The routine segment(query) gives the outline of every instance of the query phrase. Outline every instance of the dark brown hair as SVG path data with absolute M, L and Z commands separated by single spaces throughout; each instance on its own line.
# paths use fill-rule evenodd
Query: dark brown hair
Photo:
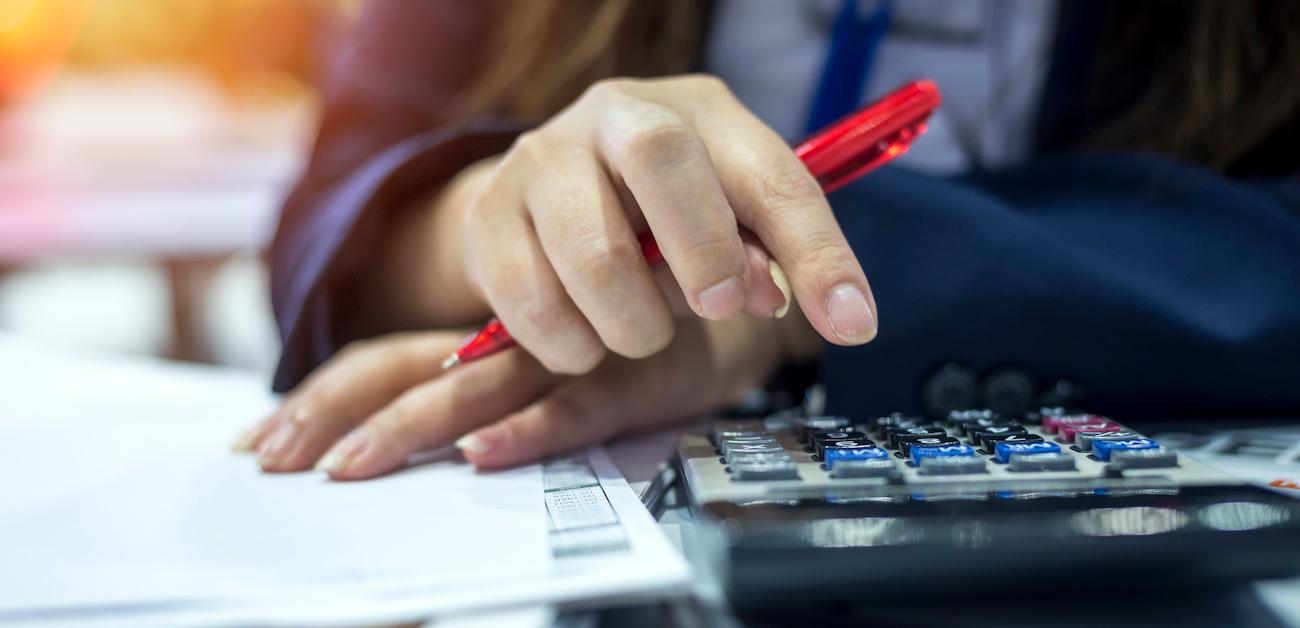
M 1123 0 L 1108 4 L 1092 70 L 1092 92 L 1104 99 L 1115 96 L 1112 86 L 1127 79 L 1135 88 L 1102 106 L 1105 111 L 1088 136 L 1079 139 L 1075 148 L 1149 150 L 1224 169 L 1260 148 L 1284 127 L 1295 127 L 1300 116 L 1300 0 Z M 465 111 L 501 113 L 535 120 L 547 118 L 572 101 L 593 81 L 612 76 L 653 76 L 691 71 L 698 63 L 710 6 L 706 0 L 526 0 L 511 3 L 497 23 L 483 73 L 461 102 Z

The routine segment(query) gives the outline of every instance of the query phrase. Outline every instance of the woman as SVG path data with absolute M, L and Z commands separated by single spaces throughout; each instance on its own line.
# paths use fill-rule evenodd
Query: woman
M 977 403 L 1027 407 L 1050 382 L 1065 379 L 1098 411 L 1124 416 L 1282 413 L 1300 410 L 1300 136 L 1300 6 L 1289 2 L 839 2 L 456 2 L 376 2 L 340 61 L 311 165 L 286 205 L 273 250 L 273 293 L 286 345 L 274 386 L 289 393 L 281 409 L 239 439 L 268 472 L 320 468 L 336 479 L 368 478 L 401 467 L 412 452 L 454 443 L 479 467 L 510 466 L 633 430 L 700 415 L 736 401 L 787 365 L 816 364 L 834 412 L 929 411 Z M 917 74 L 936 77 L 946 105 L 902 167 L 884 169 L 827 200 L 788 149 L 789 141 Z M 491 312 L 502 318 L 524 348 L 444 372 L 438 364 Z M 651 271 L 638 256 L 634 234 L 646 227 L 660 241 L 669 268 Z

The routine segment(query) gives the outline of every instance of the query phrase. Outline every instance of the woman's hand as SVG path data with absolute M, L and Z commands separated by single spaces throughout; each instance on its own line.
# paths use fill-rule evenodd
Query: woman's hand
M 395 334 L 350 345 L 289 394 L 275 414 L 246 432 L 235 449 L 257 451 L 259 464 L 267 471 L 295 471 L 317 466 L 335 479 L 365 479 L 402 467 L 413 453 L 456 443 L 471 462 L 485 469 L 520 464 L 605 439 L 614 434 L 693 417 L 735 401 L 761 383 L 781 360 L 812 356 L 820 342 L 797 316 L 783 320 L 740 318 L 722 323 L 683 319 L 671 344 L 651 358 L 634 360 L 611 356 L 588 374 L 575 377 L 553 374 L 524 351 L 509 351 L 444 373 L 438 363 L 461 342 L 465 333 L 449 331 Z
M 494 311 L 521 345 L 552 373 L 582 374 L 596 367 L 608 351 L 630 358 L 649 357 L 670 344 L 674 334 L 674 308 L 712 320 L 727 320 L 743 312 L 770 317 L 788 304 L 787 280 L 807 320 L 820 335 L 835 344 L 852 345 L 868 342 L 876 333 L 875 305 L 865 275 L 838 226 L 819 186 L 786 143 L 733 97 L 721 81 L 704 75 L 652 80 L 610 80 L 597 83 L 567 109 L 519 139 L 504 156 L 468 169 L 450 185 L 394 251 L 408 251 L 378 274 L 386 292 L 418 301 L 430 315 L 405 317 L 402 326 L 437 327 L 466 324 Z M 655 235 L 670 271 L 655 272 L 643 261 L 635 234 L 647 228 Z M 425 263 L 411 263 L 410 256 L 425 256 Z

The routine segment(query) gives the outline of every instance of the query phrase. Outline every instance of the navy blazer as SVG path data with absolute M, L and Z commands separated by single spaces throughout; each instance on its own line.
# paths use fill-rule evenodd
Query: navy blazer
M 830 197 L 844 230 L 867 271 L 880 308 L 880 334 L 873 343 L 855 349 L 828 346 L 820 368 L 832 410 L 853 413 L 928 410 L 974 403 L 1021 406 L 1052 398 L 1063 379 L 1071 386 L 1066 401 L 1085 391 L 1090 408 L 1126 417 L 1300 413 L 1300 186 L 1294 178 L 1231 178 L 1155 156 L 1113 154 L 1035 159 L 1026 166 L 954 178 L 936 178 L 889 167 Z M 384 239 L 383 226 L 396 213 L 439 186 L 467 163 L 504 150 L 525 125 L 498 119 L 449 117 L 447 104 L 472 77 L 490 14 L 477 2 L 373 3 L 327 88 L 325 118 L 309 168 L 286 204 L 271 252 L 273 302 L 285 346 L 273 386 L 285 391 L 361 332 L 349 317 L 352 286 L 367 280 L 359 264 Z M 1054 88 L 1077 67 L 1078 48 L 1058 52 L 1044 101 L 1043 134 L 1087 128 L 1087 121 L 1070 115 L 1073 95 Z M 1087 20 L 1063 21 L 1061 42 L 1079 41 Z

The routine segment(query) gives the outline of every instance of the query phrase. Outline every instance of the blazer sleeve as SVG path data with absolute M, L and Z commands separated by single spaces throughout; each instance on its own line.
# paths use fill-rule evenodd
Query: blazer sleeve
M 331 64 L 321 124 L 308 166 L 284 204 L 270 251 L 272 301 L 283 346 L 272 388 L 278 391 L 288 390 L 350 338 L 346 307 L 332 307 L 345 295 L 348 276 L 375 247 L 387 217 L 441 186 L 465 165 L 503 150 L 524 127 L 519 122 L 485 117 L 461 119 L 449 114 L 450 106 L 473 78 L 493 15 L 493 2 L 379 0 L 371 2 Z
M 1300 185 L 1294 180 L 1246 180 L 1225 178 L 1200 168 L 1146 156 L 1112 155 L 1043 160 L 1022 168 L 956 179 L 937 179 L 888 167 L 831 197 L 838 216 L 871 281 L 879 307 L 880 329 L 877 340 L 861 348 L 828 347 L 821 365 L 831 410 L 848 413 L 922 409 L 922 382 L 942 364 L 962 364 L 976 372 L 1011 366 L 1034 375 L 1040 384 L 1064 377 L 1084 387 L 1088 408 L 1126 418 L 1169 418 L 1294 415 L 1300 411 Z

